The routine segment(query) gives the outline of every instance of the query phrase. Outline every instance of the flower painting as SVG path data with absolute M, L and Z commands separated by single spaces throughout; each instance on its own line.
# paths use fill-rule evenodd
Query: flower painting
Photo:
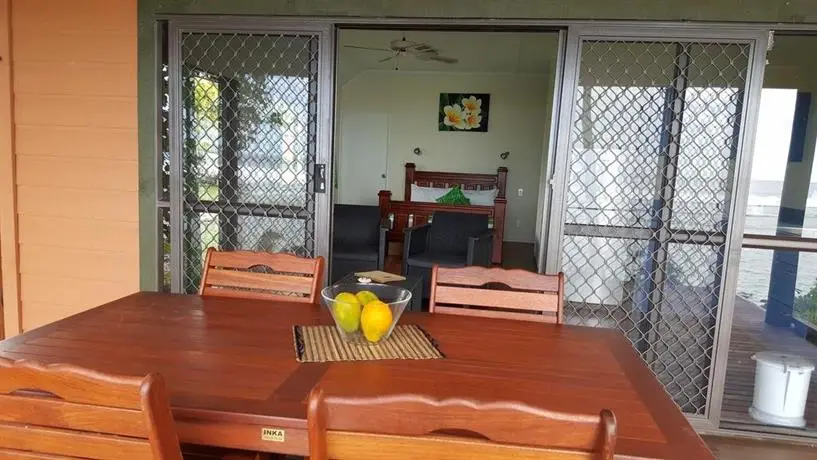
M 439 107 L 439 131 L 458 131 L 487 132 L 489 111 L 490 95 L 486 94 L 460 93 L 441 93 Z

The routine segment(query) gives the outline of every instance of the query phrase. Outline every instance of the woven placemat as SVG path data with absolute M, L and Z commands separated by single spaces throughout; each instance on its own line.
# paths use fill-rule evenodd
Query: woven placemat
M 411 360 L 438 359 L 444 358 L 435 341 L 425 330 L 416 325 L 397 325 L 389 338 L 377 344 L 361 343 L 352 343 L 344 341 L 335 326 L 330 325 L 320 326 L 301 326 L 295 325 L 293 331 L 296 358 L 298 362 L 323 362 L 407 359 Z

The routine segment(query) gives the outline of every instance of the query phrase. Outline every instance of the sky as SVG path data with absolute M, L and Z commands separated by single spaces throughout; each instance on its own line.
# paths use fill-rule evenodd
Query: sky
M 797 91 L 796 89 L 762 89 L 761 104 L 755 142 L 751 177 L 752 181 L 759 180 L 783 181 L 786 167 Z M 812 168 L 812 181 L 817 180 L 816 168 Z

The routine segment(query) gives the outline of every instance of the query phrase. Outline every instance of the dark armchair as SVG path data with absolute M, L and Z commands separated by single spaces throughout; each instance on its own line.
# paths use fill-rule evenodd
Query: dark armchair
M 489 266 L 491 262 L 492 236 L 493 232 L 489 228 L 488 216 L 464 213 L 438 211 L 433 214 L 430 224 L 404 229 L 403 266 L 403 276 L 423 276 L 423 297 L 428 298 L 431 267 L 435 264 L 445 267 L 460 267 L 472 265 Z
M 351 205 L 334 205 L 333 244 L 331 266 L 331 279 L 333 283 L 349 273 L 373 270 L 382 270 L 384 266 L 386 253 L 386 233 L 388 229 L 382 222 L 379 207 L 375 206 Z

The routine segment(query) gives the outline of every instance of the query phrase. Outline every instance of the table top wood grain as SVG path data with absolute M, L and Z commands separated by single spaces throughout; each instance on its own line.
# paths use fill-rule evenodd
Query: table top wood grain
M 296 363 L 291 330 L 293 325 L 332 324 L 330 315 L 316 306 L 291 303 L 151 293 L 138 293 L 1 342 L 0 356 L 52 363 L 67 362 L 112 373 L 138 375 L 159 371 L 167 382 L 181 442 L 263 451 L 307 455 L 306 400 L 310 390 L 319 382 L 327 393 L 360 396 L 418 392 L 441 398 L 460 397 L 473 399 L 518 401 L 556 411 L 596 414 L 603 408 L 613 409 L 618 421 L 617 458 L 654 458 L 709 459 L 715 458 L 621 333 L 611 330 L 481 318 L 405 313 L 400 324 L 420 324 L 438 341 L 445 360 L 407 360 L 331 363 Z

